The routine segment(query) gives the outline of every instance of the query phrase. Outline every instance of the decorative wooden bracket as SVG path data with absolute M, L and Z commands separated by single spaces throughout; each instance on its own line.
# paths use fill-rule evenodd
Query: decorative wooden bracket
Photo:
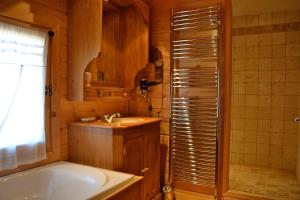
M 149 5 L 143 1 L 141 0 L 130 0 L 132 4 L 136 7 L 139 13 L 140 13 L 144 20 L 147 25 L 149 24 Z

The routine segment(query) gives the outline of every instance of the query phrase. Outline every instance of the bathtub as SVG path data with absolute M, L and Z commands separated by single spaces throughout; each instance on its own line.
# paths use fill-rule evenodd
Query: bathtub
M 0 178 L 0 200 L 33 200 L 31 199 L 40 200 L 79 200 L 90 199 L 94 197 L 101 199 L 110 193 L 129 182 L 133 177 L 133 175 L 97 168 L 66 162 L 57 162 L 52 164 L 51 164 Z

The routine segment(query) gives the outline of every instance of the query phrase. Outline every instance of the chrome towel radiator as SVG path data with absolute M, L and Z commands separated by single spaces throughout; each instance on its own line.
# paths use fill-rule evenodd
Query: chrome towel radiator
M 219 79 L 218 56 L 218 43 L 219 15 L 220 5 L 203 8 L 190 10 L 173 10 L 171 20 L 171 90 L 170 133 L 170 159 L 171 183 L 177 188 L 210 194 L 215 194 L 215 190 L 217 157 L 217 144 L 219 124 Z

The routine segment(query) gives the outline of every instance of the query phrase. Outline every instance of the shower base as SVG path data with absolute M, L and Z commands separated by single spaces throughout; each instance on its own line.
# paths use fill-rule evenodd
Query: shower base
M 300 200 L 300 188 L 295 174 L 289 171 L 281 170 L 277 169 L 257 167 L 253 166 L 239 165 L 230 165 L 229 188 L 232 191 L 236 191 L 241 192 L 246 194 L 248 193 L 271 198 L 269 199 L 284 200 Z

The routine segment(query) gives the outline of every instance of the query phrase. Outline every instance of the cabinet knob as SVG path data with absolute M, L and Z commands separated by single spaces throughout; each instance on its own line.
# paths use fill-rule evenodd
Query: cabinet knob
M 145 169 L 141 170 L 141 173 L 145 173 L 145 172 L 149 171 L 149 168 L 143 168 Z

